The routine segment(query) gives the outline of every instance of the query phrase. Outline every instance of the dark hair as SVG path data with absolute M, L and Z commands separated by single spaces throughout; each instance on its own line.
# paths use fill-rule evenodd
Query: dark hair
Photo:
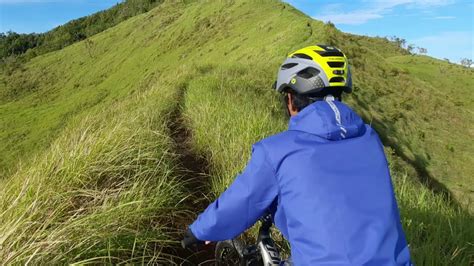
M 326 88 L 316 93 L 306 94 L 299 94 L 289 87 L 283 90 L 282 99 L 284 104 L 287 105 L 289 100 L 288 93 L 292 95 L 292 104 L 296 109 L 299 112 L 312 103 L 319 100 L 323 100 L 325 96 L 330 94 L 334 96 L 337 100 L 342 100 L 342 89 L 336 88 Z

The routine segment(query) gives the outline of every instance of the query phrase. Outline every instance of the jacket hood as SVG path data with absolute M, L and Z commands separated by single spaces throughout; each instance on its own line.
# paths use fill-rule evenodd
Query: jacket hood
M 330 140 L 340 140 L 358 137 L 364 134 L 366 129 L 363 120 L 350 108 L 342 102 L 334 100 L 324 100 L 315 102 L 305 108 L 295 116 L 291 117 L 289 124 L 289 130 L 294 130 L 301 131 L 316 135 L 322 138 Z

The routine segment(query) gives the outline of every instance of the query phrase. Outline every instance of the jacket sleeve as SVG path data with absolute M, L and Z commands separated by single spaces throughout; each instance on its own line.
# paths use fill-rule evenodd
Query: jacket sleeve
M 226 191 L 222 193 L 218 199 L 208 206 L 206 210 L 198 216 L 197 220 L 190 226 L 191 231 L 198 239 L 206 241 L 220 241 L 234 238 L 251 226 L 264 214 L 278 195 L 278 188 L 274 171 L 269 162 L 262 144 L 258 143 L 253 146 L 251 159 L 244 171 L 240 174 Z

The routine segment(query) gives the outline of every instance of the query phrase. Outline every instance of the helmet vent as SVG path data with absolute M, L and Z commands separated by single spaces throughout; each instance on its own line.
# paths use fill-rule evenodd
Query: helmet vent
M 312 60 L 314 59 L 310 56 L 306 54 L 298 53 L 296 54 L 295 54 L 291 57 L 294 58 L 300 58 L 305 59 Z
M 282 70 L 286 70 L 292 68 L 297 65 L 299 64 L 296 63 L 288 63 L 281 66 L 281 68 Z
M 318 53 L 320 56 L 325 57 L 333 56 L 338 57 L 343 57 L 344 55 L 343 53 L 337 50 L 323 51 L 319 51 L 315 50 L 314 52 Z
M 346 62 L 327 62 L 328 65 L 332 68 L 340 68 L 344 67 L 345 63 Z
M 334 77 L 329 80 L 330 83 L 335 82 L 345 82 L 345 79 L 342 77 Z
M 297 75 L 302 78 L 307 79 L 309 79 L 313 77 L 318 75 L 321 72 L 317 69 L 313 68 L 306 68 L 299 72 L 298 73 Z

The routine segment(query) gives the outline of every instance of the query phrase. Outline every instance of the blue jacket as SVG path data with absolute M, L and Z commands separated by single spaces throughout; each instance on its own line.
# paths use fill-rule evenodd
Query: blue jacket
M 189 228 L 199 240 L 218 241 L 234 238 L 253 225 L 268 208 L 276 204 L 274 223 L 290 243 L 292 260 L 295 265 L 411 265 L 409 251 L 401 224 L 384 150 L 377 133 L 346 105 L 338 101 L 318 101 L 305 108 L 290 120 L 288 130 L 260 141 L 253 146 L 252 157 L 246 168 L 226 191 L 202 213 Z

